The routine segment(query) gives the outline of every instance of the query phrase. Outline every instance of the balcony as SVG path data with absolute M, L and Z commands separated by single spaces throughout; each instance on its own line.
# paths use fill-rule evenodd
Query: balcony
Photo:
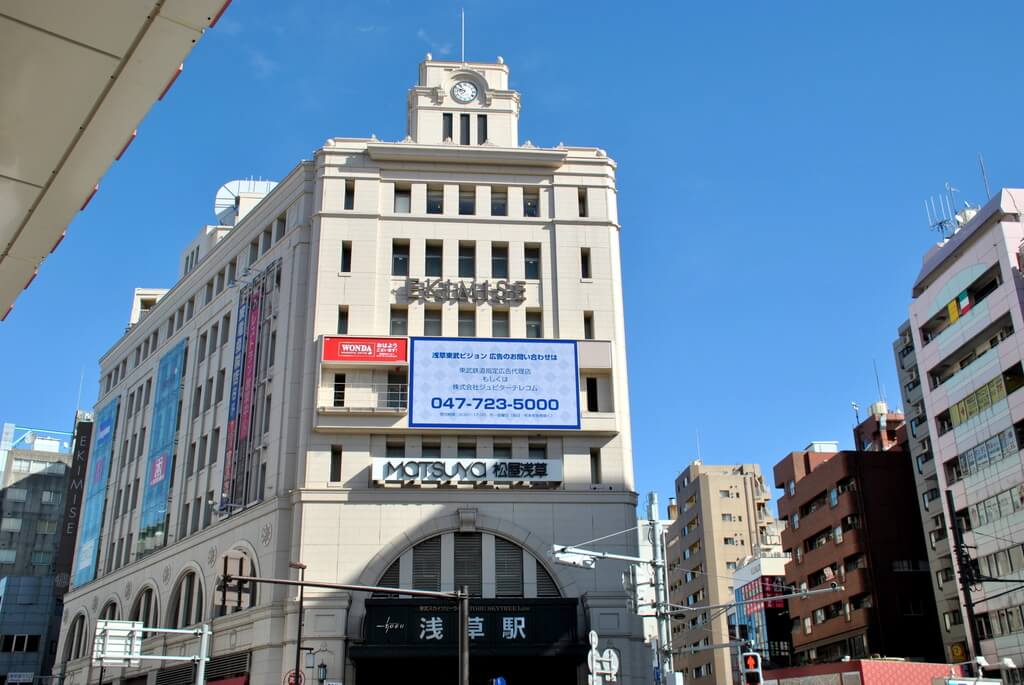
M 348 382 L 341 384 L 336 384 L 333 391 L 332 404 L 318 406 L 318 413 L 324 415 L 366 414 L 403 414 L 407 412 L 408 404 L 408 383 L 380 383 Z

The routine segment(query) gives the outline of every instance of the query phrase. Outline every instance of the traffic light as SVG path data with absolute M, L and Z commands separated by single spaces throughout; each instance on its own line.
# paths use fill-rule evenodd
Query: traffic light
M 741 658 L 741 671 L 744 677 L 743 682 L 747 685 L 761 685 L 763 682 L 763 677 L 761 659 L 761 654 L 752 651 L 742 653 Z

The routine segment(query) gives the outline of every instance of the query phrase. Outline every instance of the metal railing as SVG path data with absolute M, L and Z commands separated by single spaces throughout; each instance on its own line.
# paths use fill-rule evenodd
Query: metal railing
M 408 383 L 385 383 L 345 382 L 334 384 L 331 404 L 327 409 L 347 410 L 382 410 L 405 411 L 408 406 Z

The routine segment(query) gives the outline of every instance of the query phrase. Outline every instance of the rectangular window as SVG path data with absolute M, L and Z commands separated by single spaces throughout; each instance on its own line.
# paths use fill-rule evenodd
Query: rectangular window
M 206 354 L 207 340 L 207 333 L 202 333 L 199 338 L 198 343 L 197 365 L 201 360 L 205 358 Z
M 523 213 L 525 217 L 539 217 L 539 190 L 535 189 L 524 189 L 523 202 Z
M 459 243 L 458 264 L 458 274 L 460 278 L 475 278 L 475 262 L 476 248 L 475 243 Z
M 204 300 L 204 305 L 209 304 L 212 300 L 214 293 L 214 283 L 212 280 L 207 283 L 205 287 Z
M 598 379 L 594 377 L 586 377 L 586 395 L 587 411 L 592 412 L 599 412 L 598 389 Z
M 487 115 L 477 115 L 477 144 L 484 144 L 488 139 Z
M 394 213 L 411 213 L 411 189 L 408 187 L 395 186 L 394 204 L 393 209 Z
M 475 188 L 463 186 L 459 188 L 459 215 L 473 215 L 476 213 L 475 208 Z
M 196 533 L 199 529 L 200 517 L 202 510 L 202 497 L 196 497 L 193 503 L 191 518 L 191 524 L 190 533 Z
M 453 140 L 453 113 L 443 113 L 442 120 L 443 125 L 442 138 L 443 141 L 449 141 Z
M 493 458 L 498 459 L 511 459 L 512 455 L 512 450 L 511 445 L 506 443 L 507 444 L 494 444 L 493 449 Z
M 584 339 L 588 340 L 592 340 L 595 338 L 594 329 L 594 317 L 593 312 L 585 311 L 583 315 Z
M 393 240 L 392 247 L 392 275 L 397 276 L 409 276 L 409 242 L 402 240 Z
M 585 248 L 581 248 L 580 258 L 581 268 L 581 278 L 588 279 L 592 278 L 591 267 L 591 257 L 590 248 L 583 247 Z
M 209 464 L 211 465 L 216 463 L 219 444 L 220 432 L 220 428 L 215 428 L 211 434 Z
M 427 242 L 425 249 L 425 275 L 428 277 L 441 277 L 443 265 L 443 244 L 439 242 Z
M 440 443 L 423 443 L 421 453 L 423 458 L 438 459 L 441 457 Z
M 6 489 L 5 499 L 10 502 L 25 502 L 27 499 L 27 488 L 18 488 L 10 487 Z
M 524 250 L 524 259 L 525 279 L 536 280 L 540 278 L 540 247 L 527 245 Z
M 34 565 L 49 565 L 52 559 L 52 553 L 48 551 L 33 551 L 31 558 L 31 563 Z
M 208 436 L 205 435 L 200 438 L 197 457 L 196 472 L 200 471 L 205 467 L 208 448 Z
M 494 243 L 491 248 L 491 274 L 492 278 L 501 279 L 508 279 L 508 266 L 509 262 L 508 251 L 508 245 L 504 243 Z
M 438 337 L 442 336 L 442 311 L 440 307 L 434 306 L 427 306 L 424 311 L 424 335 Z
M 57 529 L 57 521 L 50 519 L 43 519 L 38 522 L 37 527 L 37 533 L 42 534 L 55 534 Z
M 204 401 L 203 410 L 205 411 L 209 409 L 212 403 L 214 386 L 213 388 L 214 378 L 208 378 L 205 383 L 204 396 Z
M 591 482 L 593 484 L 601 484 L 601 465 L 600 448 L 590 448 L 590 460 Z
M 338 309 L 337 333 L 344 335 L 348 334 L 348 307 L 342 304 Z
M 262 433 L 268 433 L 270 429 L 271 417 L 272 399 L 272 395 L 267 395 L 265 399 L 264 406 L 263 420 Z
M 470 114 L 460 114 L 460 145 L 469 145 L 471 136 L 470 125 Z
M 346 374 L 334 374 L 333 389 L 333 407 L 345 407 L 345 396 Z
M 345 184 L 344 205 L 344 210 L 350 210 L 354 209 L 355 181 L 353 180 L 346 180 Z
M 509 310 L 492 310 L 492 337 L 499 338 L 505 338 L 510 337 L 509 314 Z
M 194 469 L 196 450 L 196 442 L 193 441 L 190 445 L 188 450 L 185 471 L 185 475 L 191 475 Z
M 188 528 L 190 504 L 186 502 L 183 506 L 179 526 L 179 531 L 178 535 L 179 539 L 184 538 L 188 532 Z
M 269 250 L 272 245 L 272 233 L 269 227 L 263 231 L 261 235 L 261 254 L 265 254 Z
M 588 216 L 587 192 L 586 188 L 578 188 L 578 215 L 580 218 L 584 218 Z
M 426 208 L 428 214 L 442 214 L 444 205 L 443 188 L 436 186 L 428 186 L 427 190 L 426 201 L 427 205 Z
M 508 195 L 507 188 L 499 187 L 491 187 L 491 216 L 507 216 L 508 212 Z
M 404 336 L 408 334 L 408 310 L 404 307 L 392 306 L 390 313 L 390 334 Z
M 224 397 L 225 384 L 226 380 L 226 369 L 221 369 L 218 373 L 216 384 L 215 398 L 215 402 L 218 403 L 222 401 Z
M 219 324 L 215 324 L 211 327 L 210 334 L 210 338 L 209 342 L 208 355 L 212 355 L 216 348 L 218 343 L 218 330 Z
M 543 336 L 542 316 L 540 311 L 528 311 L 526 314 L 526 338 L 542 338 Z
M 476 314 L 475 310 L 459 310 L 458 315 L 458 335 L 461 337 L 472 337 L 476 335 Z
M 131 501 L 131 509 L 133 510 L 137 507 L 139 493 L 140 483 L 140 479 L 136 478 L 133 485 Z M 213 461 L 211 458 L 211 464 Z
M 284 216 L 279 216 L 275 223 L 275 242 L 280 240 L 284 237 L 286 230 L 286 220 Z
M 546 444 L 538 443 L 531 443 L 528 447 L 528 458 L 531 460 L 543 460 L 547 459 L 547 448 Z
M 342 449 L 341 445 L 331 445 L 330 464 L 330 468 L 329 481 L 335 483 L 341 481 Z
M 351 241 L 343 241 L 341 249 L 340 270 L 343 273 L 351 273 L 352 246 Z

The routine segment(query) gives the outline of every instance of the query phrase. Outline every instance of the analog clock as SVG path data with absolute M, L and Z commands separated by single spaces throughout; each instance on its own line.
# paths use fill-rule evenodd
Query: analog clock
M 476 98 L 478 93 L 477 87 L 472 83 L 468 81 L 462 81 L 455 84 L 452 89 L 452 95 L 454 99 L 460 102 L 466 103 L 470 102 Z

